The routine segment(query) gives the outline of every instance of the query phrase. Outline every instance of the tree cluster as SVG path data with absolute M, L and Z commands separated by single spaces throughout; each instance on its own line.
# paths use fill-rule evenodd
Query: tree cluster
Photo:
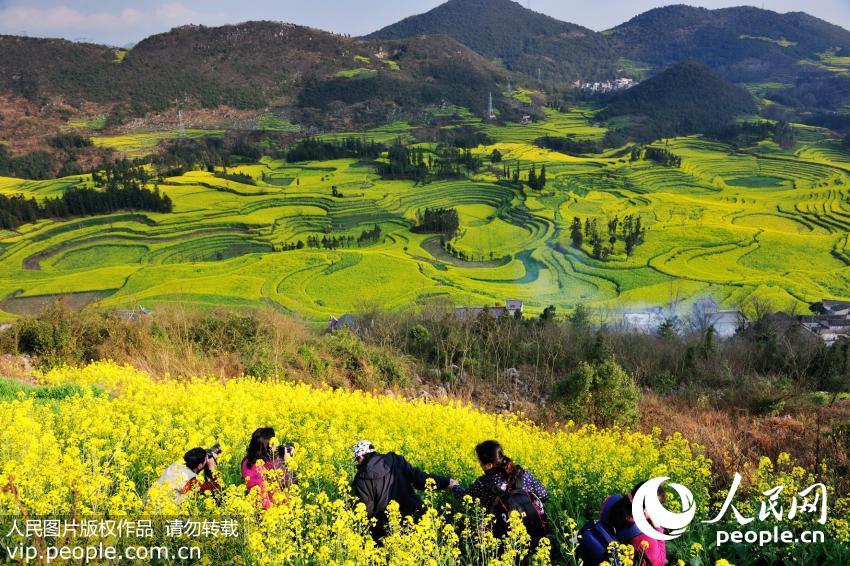
M 470 149 L 463 149 L 452 146 L 439 145 L 433 152 L 427 152 L 421 147 L 411 147 L 399 141 L 389 148 L 387 154 L 388 162 L 378 164 L 378 172 L 385 179 L 408 179 L 424 184 L 434 179 L 466 177 L 477 173 L 480 169 L 482 164 L 480 158 L 475 156 Z
M 340 140 L 326 141 L 315 138 L 307 138 L 290 147 L 286 152 L 285 157 L 288 162 L 323 161 L 344 158 L 376 159 L 387 149 L 384 145 L 364 138 L 352 137 L 347 137 Z
M 230 173 L 219 171 L 215 171 L 214 176 L 220 178 L 243 184 L 256 186 L 257 182 L 250 175 L 243 173 Z
M 577 139 L 573 134 L 565 136 L 544 136 L 534 140 L 535 145 L 554 151 L 571 155 L 580 155 L 598 153 L 604 150 L 605 144 L 596 141 L 585 139 Z
M 773 136 L 773 141 L 783 149 L 787 150 L 793 148 L 797 145 L 798 139 L 797 130 L 792 125 L 784 121 L 782 121 L 776 124 Z
M 631 155 L 631 160 L 634 161 L 643 157 L 656 162 L 664 166 L 677 168 L 681 167 L 682 160 L 681 157 L 664 148 L 635 146 L 632 150 Z
M 377 224 L 375 224 L 372 229 L 362 231 L 360 235 L 357 240 L 358 245 L 379 242 L 382 232 L 381 227 Z
M 150 162 L 165 176 L 178 175 L 185 171 L 201 168 L 213 173 L 219 167 L 226 168 L 234 164 L 246 162 L 255 163 L 264 155 L 259 143 L 242 136 L 224 138 L 211 136 L 198 139 L 182 139 L 174 140 L 164 145 L 159 153 Z
M 586 241 L 590 245 L 592 250 L 591 254 L 595 259 L 606 260 L 615 252 L 615 245 L 619 242 L 623 242 L 626 255 L 631 256 L 635 248 L 645 241 L 646 228 L 642 224 L 640 216 L 629 215 L 621 220 L 616 216 L 607 222 L 607 229 L 601 230 L 597 219 L 585 219 L 583 224 L 581 218 L 577 216 L 573 219 L 570 230 L 571 245 L 581 250 Z
M 531 169 L 527 171 L 524 180 L 520 166 L 518 162 L 515 167 L 511 167 L 508 163 L 503 164 L 502 177 L 510 180 L 516 184 L 525 183 L 531 188 L 539 191 L 545 188 L 547 181 L 547 173 L 545 164 L 541 166 L 539 174 L 534 163 Z
M 450 238 L 457 232 L 460 226 L 459 215 L 456 208 L 427 208 L 423 211 L 417 211 L 417 223 L 413 230 L 414 232 L 425 233 L 437 233 L 442 234 Z
M 307 247 L 319 249 L 328 249 L 349 248 L 353 246 L 355 241 L 354 236 L 329 236 L 325 235 L 321 239 L 317 236 L 308 236 L 307 241 Z M 304 244 L 299 240 L 293 249 L 302 249 Z M 301 247 L 297 246 L 301 243 Z
M 8 196 L 0 195 L 0 226 L 4 229 L 15 229 L 24 224 L 43 219 L 63 219 L 71 217 L 107 214 L 120 210 L 140 210 L 165 213 L 173 212 L 172 200 L 166 195 L 161 194 L 157 187 L 152 191 L 134 184 L 123 186 L 109 186 L 104 190 L 72 187 L 68 189 L 59 197 L 48 198 L 41 204 L 34 198 L 27 198 L 22 195 Z
M 287 242 L 279 246 L 275 251 L 286 251 L 301 250 L 306 246 L 302 240 L 298 240 L 295 242 Z
M 0 176 L 6 176 L 27 179 L 40 180 L 81 174 L 83 170 L 78 161 L 81 152 L 91 149 L 93 144 L 90 139 L 74 134 L 61 134 L 47 140 L 48 145 L 54 149 L 53 153 L 38 150 L 12 157 L 4 145 L 0 144 Z

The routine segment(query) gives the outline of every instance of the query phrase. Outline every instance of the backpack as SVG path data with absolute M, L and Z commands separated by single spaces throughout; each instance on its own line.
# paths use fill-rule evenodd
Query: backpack
M 523 519 L 523 524 L 531 539 L 531 549 L 535 548 L 538 542 L 548 534 L 548 526 L 546 520 L 539 510 L 535 502 L 538 498 L 532 493 L 524 489 L 517 488 L 503 491 L 496 491 L 496 496 L 488 511 L 496 518 L 493 527 L 493 534 L 498 538 L 503 538 L 509 531 L 509 518 L 512 512 L 517 511 Z
M 576 550 L 576 557 L 582 560 L 584 566 L 597 566 L 605 561 L 613 566 L 617 566 L 619 562 L 616 553 L 611 555 L 608 548 L 611 543 L 617 543 L 618 539 L 613 528 L 609 525 L 600 521 L 591 521 L 582 526 L 578 533 L 578 546 Z

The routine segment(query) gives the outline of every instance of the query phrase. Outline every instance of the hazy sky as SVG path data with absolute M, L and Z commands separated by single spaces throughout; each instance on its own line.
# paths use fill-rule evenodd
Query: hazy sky
M 361 35 L 377 29 L 407 16 L 423 12 L 439 4 L 443 0 L 251 0 L 237 3 L 223 0 L 148 0 L 132 2 L 125 0 L 0 0 L 0 34 L 20 34 L 81 39 L 102 43 L 121 45 L 137 41 L 149 35 L 188 23 L 212 25 L 262 19 L 284 21 L 317 27 L 334 32 Z M 531 8 L 565 21 L 577 23 L 598 30 L 608 29 L 650 8 L 678 2 L 671 0 L 531 0 Z M 804 11 L 850 29 L 850 0 L 686 0 L 682 3 L 712 8 L 742 5 L 753 5 L 781 12 Z

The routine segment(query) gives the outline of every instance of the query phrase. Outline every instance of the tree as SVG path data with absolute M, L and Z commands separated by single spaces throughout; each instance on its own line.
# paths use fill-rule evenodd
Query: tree
M 630 426 L 636 423 L 640 416 L 640 393 L 634 378 L 619 366 L 612 355 L 598 363 L 581 362 L 577 370 L 557 385 L 557 406 L 560 413 L 566 418 L 593 424 L 599 427 Z
M 570 235 L 573 246 L 580 249 L 584 241 L 584 236 L 582 228 L 582 223 L 580 217 L 574 217 L 571 227 Z
M 592 254 L 595 259 L 602 259 L 603 255 L 603 247 L 601 239 L 595 238 L 593 242 L 593 250 Z
M 431 340 L 431 335 L 427 328 L 420 324 L 417 324 L 409 329 L 408 334 L 408 338 L 412 347 L 421 355 L 430 342 Z
M 774 134 L 774 142 L 782 148 L 785 149 L 792 149 L 797 143 L 797 131 L 789 122 L 781 121 L 776 126 Z
M 590 313 L 587 307 L 584 304 L 580 303 L 575 306 L 573 311 L 569 316 L 569 320 L 573 327 L 580 330 L 584 330 L 588 327 L 590 320 Z
M 541 321 L 547 322 L 555 319 L 556 309 L 555 305 L 550 305 L 546 307 L 539 317 Z
M 501 162 L 503 157 L 501 152 L 497 149 L 494 149 L 489 158 L 492 164 L 493 163 L 499 163 Z

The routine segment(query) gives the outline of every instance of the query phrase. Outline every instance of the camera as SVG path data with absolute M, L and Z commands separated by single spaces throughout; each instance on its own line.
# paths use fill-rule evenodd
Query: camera
M 286 444 L 278 446 L 277 451 L 277 457 L 282 459 L 287 456 L 291 457 L 294 456 L 294 444 L 291 442 L 286 443 Z
M 211 447 L 207 451 L 207 457 L 217 460 L 218 456 L 221 454 L 222 450 L 219 444 L 217 443 Z

